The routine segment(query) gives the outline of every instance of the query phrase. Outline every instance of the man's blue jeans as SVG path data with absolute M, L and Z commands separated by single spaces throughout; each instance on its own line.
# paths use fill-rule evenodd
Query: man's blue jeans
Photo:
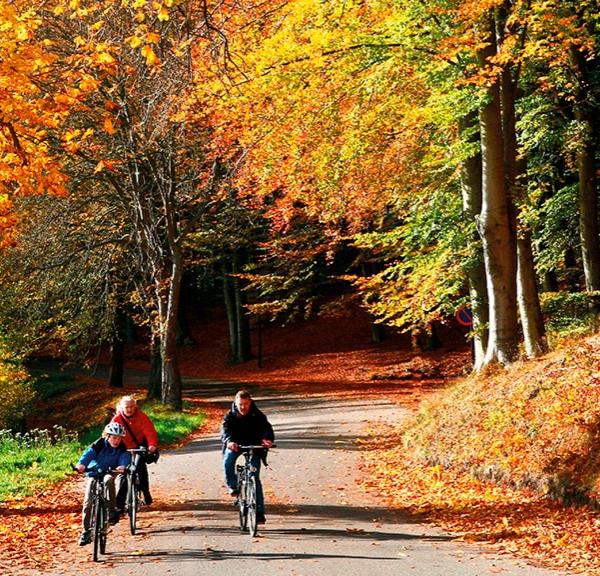
M 226 483 L 228 488 L 238 490 L 237 479 L 235 468 L 236 460 L 243 453 L 239 452 L 236 452 L 226 449 L 223 457 L 223 461 Z M 254 454 L 251 459 L 251 464 L 256 468 L 256 472 L 254 474 L 256 482 L 257 510 L 257 514 L 264 514 L 264 500 L 262 486 L 260 479 L 260 474 L 261 462 L 260 455 Z

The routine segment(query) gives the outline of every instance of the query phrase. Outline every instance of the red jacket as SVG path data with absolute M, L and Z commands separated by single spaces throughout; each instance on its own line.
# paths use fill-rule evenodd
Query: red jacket
M 123 425 L 125 429 L 126 433 L 124 440 L 125 445 L 127 449 L 139 448 L 138 445 L 129 432 L 128 427 L 135 436 L 136 440 L 142 445 L 151 446 L 158 446 L 158 437 L 154 425 L 148 416 L 138 408 L 137 408 L 132 417 L 128 419 L 121 411 L 111 420 Z

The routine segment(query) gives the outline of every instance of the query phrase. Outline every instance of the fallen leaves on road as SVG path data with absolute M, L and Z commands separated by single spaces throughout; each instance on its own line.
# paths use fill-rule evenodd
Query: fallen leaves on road
M 407 459 L 399 438 L 388 438 L 387 447 L 379 449 L 370 449 L 364 453 L 363 486 L 380 494 L 391 507 L 398 508 L 424 521 L 433 523 L 457 534 L 457 540 L 491 544 L 497 550 L 518 555 L 554 568 L 566 569 L 592 575 L 600 575 L 600 511 L 585 507 L 566 507 L 555 501 L 529 491 L 512 489 L 506 486 L 479 481 L 468 475 L 436 465 L 428 466 Z M 384 430 L 372 430 L 381 441 Z

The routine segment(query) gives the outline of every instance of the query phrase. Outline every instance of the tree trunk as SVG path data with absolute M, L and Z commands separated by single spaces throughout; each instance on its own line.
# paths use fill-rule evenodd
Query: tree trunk
M 586 289 L 590 291 L 600 290 L 600 241 L 598 235 L 598 205 L 597 184 L 593 122 L 594 117 L 588 103 L 590 98 L 587 68 L 584 56 L 578 49 L 574 48 L 570 50 L 571 59 L 580 88 L 574 110 L 580 133 L 583 139 L 577 150 L 577 162 L 579 186 L 579 218 L 581 249 Z
M 511 206 L 505 179 L 504 154 L 502 130 L 499 80 L 492 80 L 488 90 L 488 100 L 481 106 L 479 115 L 480 123 L 482 159 L 482 207 L 478 223 L 478 229 L 482 239 L 489 301 L 489 338 L 483 366 L 498 362 L 504 365 L 511 364 L 518 356 L 518 334 L 516 284 L 516 271 L 517 265 L 515 236 L 511 226 Z M 495 45 L 494 26 L 490 19 L 488 31 L 488 45 L 479 52 L 481 63 L 484 67 L 489 64 L 488 59 L 496 53 Z
M 229 340 L 229 359 L 231 363 L 235 363 L 239 355 L 238 350 L 237 327 L 237 311 L 235 303 L 235 298 L 233 280 L 230 275 L 231 271 L 230 267 L 230 263 L 223 263 L 222 269 L 223 271 L 223 292 L 226 311 L 228 324 Z
M 241 363 L 249 361 L 252 357 L 251 347 L 250 324 L 244 305 L 246 301 L 245 295 L 241 287 L 239 277 L 234 276 L 233 283 L 235 301 L 236 319 L 236 335 L 238 356 L 236 360 Z M 241 270 L 240 259 L 240 254 L 236 251 L 233 257 L 233 270 L 234 274 L 238 274 Z
M 512 72 L 508 69 L 503 71 L 501 89 L 503 134 L 506 177 L 508 188 L 510 215 L 510 226 L 517 238 L 517 298 L 525 347 L 528 358 L 535 357 L 547 352 L 544 322 L 540 306 L 530 233 L 525 224 L 521 224 L 521 229 L 517 233 L 516 203 L 523 201 L 526 176 L 526 160 L 518 157 L 515 104 L 517 85 L 512 76 Z
M 160 351 L 160 347 L 158 339 L 155 335 L 151 335 L 150 356 L 150 368 L 148 378 L 148 388 L 147 399 L 161 400 L 161 381 L 162 365 Z
M 537 288 L 535 275 L 529 273 L 534 268 L 530 233 L 521 234 L 517 241 L 518 263 L 518 301 L 526 353 L 531 358 L 544 354 L 548 350 L 542 313 Z
M 117 312 L 115 321 L 116 325 L 113 332 L 111 344 L 111 361 L 108 378 L 108 384 L 110 388 L 123 388 L 124 384 L 123 378 L 124 376 L 124 331 L 122 327 L 122 322 L 121 313 Z
M 488 327 L 489 315 L 485 268 L 482 247 L 476 231 L 469 243 L 470 251 L 476 254 L 472 264 L 467 271 L 469 292 L 473 322 L 471 333 L 473 341 L 473 362 L 475 370 L 479 370 L 483 364 L 488 338 Z M 464 219 L 468 222 L 474 222 L 481 211 L 482 199 L 482 167 L 481 154 L 478 152 L 463 162 L 461 168 L 461 183 Z M 461 133 L 474 128 L 477 122 L 477 115 L 473 113 L 461 119 L 459 127 Z M 479 140 L 480 136 L 478 130 L 467 138 L 471 142 Z
M 160 333 L 161 379 L 161 402 L 167 404 L 175 410 L 182 410 L 182 396 L 181 377 L 179 369 L 177 343 L 177 320 L 182 274 L 182 267 L 181 254 L 173 253 L 173 261 L 171 265 L 170 275 L 160 290 L 160 284 L 157 296 Z

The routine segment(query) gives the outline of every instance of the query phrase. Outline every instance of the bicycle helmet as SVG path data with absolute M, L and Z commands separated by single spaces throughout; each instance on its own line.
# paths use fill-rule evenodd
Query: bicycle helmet
M 126 435 L 124 427 L 120 424 L 116 422 L 111 422 L 105 426 L 104 432 L 109 435 L 124 437 Z

